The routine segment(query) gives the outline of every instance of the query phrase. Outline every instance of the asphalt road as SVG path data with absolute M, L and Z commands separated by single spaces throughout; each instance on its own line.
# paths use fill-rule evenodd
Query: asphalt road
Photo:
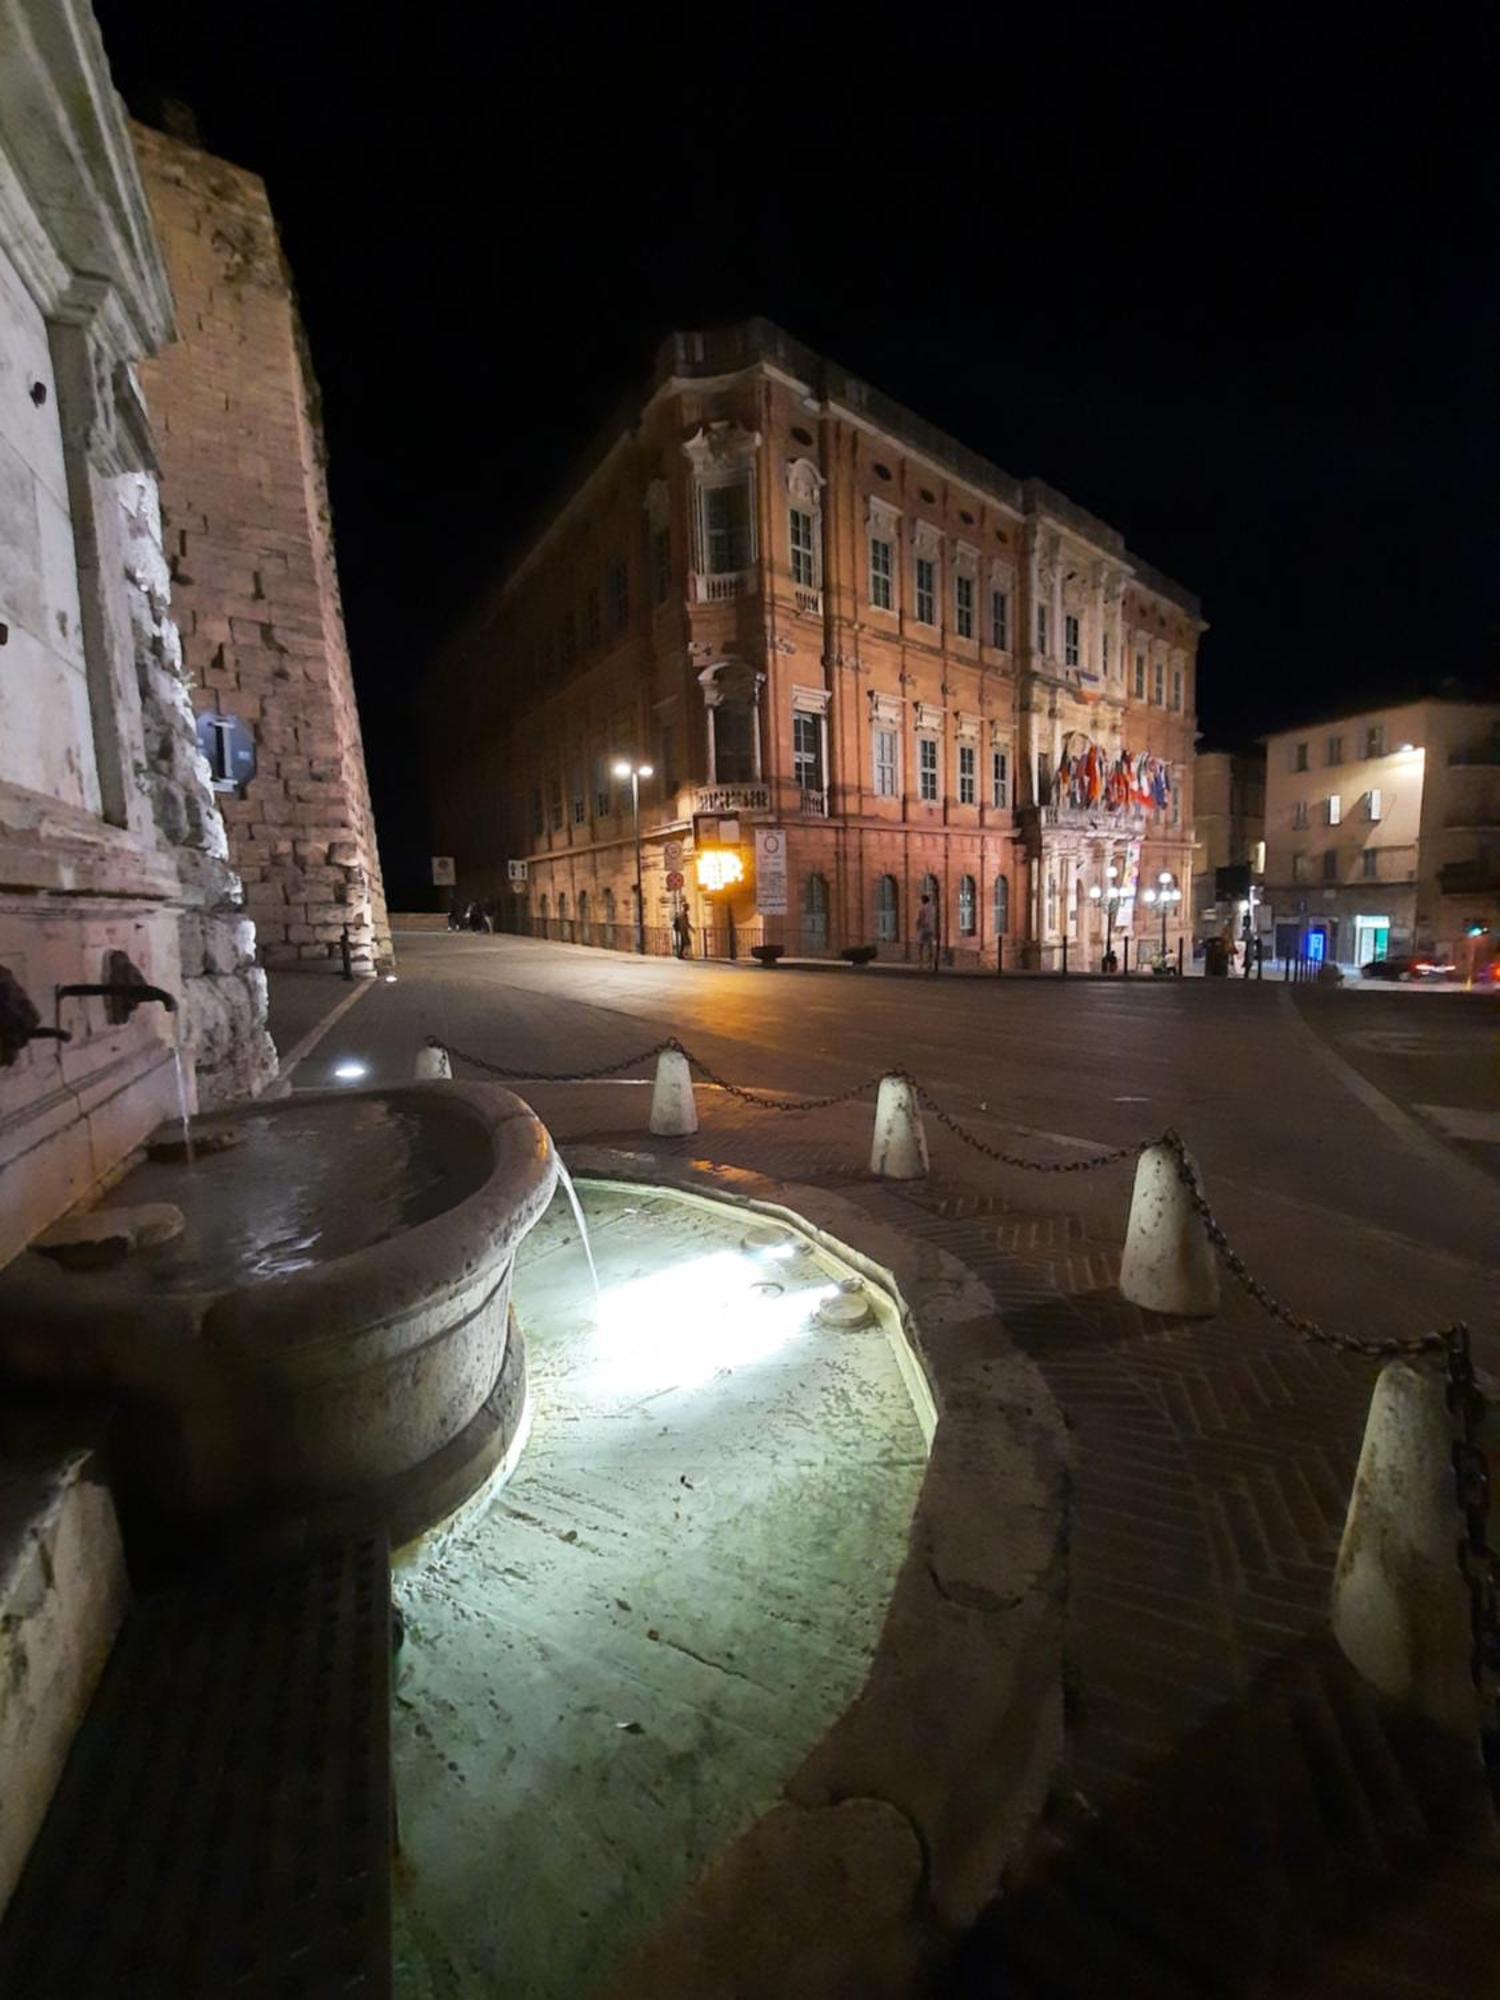
M 1023 1139 L 1055 1158 L 1176 1126 L 1195 1153 L 1221 1214 L 1267 1255 L 1280 1247 L 1325 1302 L 1379 1266 L 1469 1314 L 1493 1297 L 1497 1204 L 1493 1181 L 1431 1115 L 1432 1107 L 1500 1107 L 1495 1050 L 1500 1008 L 1487 996 L 1299 995 L 1275 982 L 988 980 L 683 964 L 513 938 L 411 933 L 398 938 L 399 974 L 343 1017 L 296 1073 L 298 1088 L 329 1082 L 335 1062 L 353 1056 L 369 1064 L 369 1081 L 404 1081 L 427 1034 L 516 1070 L 579 1071 L 621 1059 L 673 1033 L 723 1075 L 745 1085 L 812 1094 L 833 1091 L 896 1064 L 913 1071 L 945 1106 L 997 1142 Z M 1072 1175 L 1071 1189 L 1100 1177 Z

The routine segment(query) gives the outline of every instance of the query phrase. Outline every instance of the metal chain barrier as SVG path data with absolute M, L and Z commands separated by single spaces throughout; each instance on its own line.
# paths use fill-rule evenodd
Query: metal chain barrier
M 1287 1305 L 1256 1278 L 1233 1247 L 1200 1187 L 1184 1141 L 1175 1130 L 1078 1160 L 1044 1161 L 1013 1154 L 987 1143 L 945 1110 L 912 1074 L 900 1069 L 881 1072 L 907 1082 L 921 1106 L 951 1135 L 993 1162 L 1022 1171 L 1052 1174 L 1088 1172 L 1133 1158 L 1157 1143 L 1170 1148 L 1190 1203 L 1216 1253 L 1234 1280 L 1268 1315 L 1309 1343 L 1371 1359 L 1441 1355 L 1445 1367 L 1447 1404 L 1457 1430 L 1452 1453 L 1456 1500 L 1462 1523 L 1457 1562 L 1470 1600 L 1471 1672 L 1487 1718 L 1482 1725 L 1487 1762 L 1500 1787 L 1500 1554 L 1489 1544 L 1490 1471 L 1480 1435 L 1488 1407 L 1474 1372 L 1468 1327 L 1460 1322 L 1410 1337 L 1356 1335 L 1330 1329 Z M 740 1086 L 721 1076 L 671 1036 L 628 1058 L 592 1069 L 561 1072 L 506 1068 L 432 1038 L 427 1046 L 442 1049 L 453 1059 L 501 1080 L 561 1083 L 605 1080 L 646 1065 L 667 1051 L 680 1054 L 703 1080 L 752 1108 L 785 1113 L 816 1111 L 853 1101 L 876 1089 L 883 1077 L 870 1077 L 845 1090 L 817 1097 L 776 1096 Z
M 1136 1156 L 1154 1141 L 1147 1140 L 1078 1160 L 1040 1161 L 1011 1154 L 992 1146 L 970 1131 L 941 1107 L 927 1090 L 907 1071 L 892 1072 L 910 1084 L 922 1106 L 931 1113 L 937 1122 L 977 1152 L 998 1163 L 1023 1170 L 1042 1173 L 1063 1174 L 1090 1171 Z
M 1452 1449 L 1455 1496 L 1463 1529 L 1456 1549 L 1459 1571 L 1469 1597 L 1471 1645 L 1470 1670 L 1481 1705 L 1481 1740 L 1491 1780 L 1500 1791 L 1500 1554 L 1489 1542 L 1491 1483 L 1488 1459 L 1480 1436 L 1489 1408 L 1474 1371 L 1468 1327 L 1461 1323 L 1450 1329 L 1446 1342 L 1447 1404 L 1457 1430 Z

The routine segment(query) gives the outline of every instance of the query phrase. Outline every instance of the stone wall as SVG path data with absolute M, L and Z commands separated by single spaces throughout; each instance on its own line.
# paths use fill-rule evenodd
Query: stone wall
M 161 463 L 164 540 L 194 708 L 242 723 L 256 758 L 254 777 L 218 787 L 231 851 L 267 964 L 336 957 L 347 925 L 356 973 L 371 973 L 392 951 L 336 570 L 316 388 L 265 185 L 258 177 L 160 133 L 134 126 L 133 137 L 174 293 L 179 338 L 141 369 Z

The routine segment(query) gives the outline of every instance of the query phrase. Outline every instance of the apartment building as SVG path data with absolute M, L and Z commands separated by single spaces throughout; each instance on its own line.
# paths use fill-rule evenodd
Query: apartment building
M 1424 698 L 1351 713 L 1267 737 L 1266 897 L 1273 907 L 1277 956 L 1295 952 L 1358 966 L 1385 955 L 1415 951 L 1464 964 L 1474 951 L 1473 939 L 1492 939 L 1500 927 L 1500 703 Z
M 1159 911 L 1143 895 L 1167 877 L 1169 950 L 1189 926 L 1198 600 L 1127 550 L 1121 534 L 1040 482 L 1017 480 L 762 320 L 717 333 L 677 333 L 660 350 L 654 372 L 519 562 L 469 618 L 435 671 L 431 700 L 441 728 L 438 821 L 463 891 L 509 904 L 512 916 L 553 935 L 627 943 L 637 915 L 633 781 L 615 775 L 620 762 L 638 766 L 644 923 L 658 935 L 680 908 L 709 934 L 729 927 L 814 953 L 869 942 L 896 956 L 911 951 L 924 895 L 950 949 L 991 954 L 998 940 L 1048 963 L 1067 939 L 1084 956 L 1102 955 L 1107 909 L 1116 934 L 1159 944 Z

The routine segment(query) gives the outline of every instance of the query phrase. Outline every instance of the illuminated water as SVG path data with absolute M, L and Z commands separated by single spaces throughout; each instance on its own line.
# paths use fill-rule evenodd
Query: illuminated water
M 173 1242 L 140 1252 L 119 1269 L 120 1287 L 146 1293 L 216 1292 L 284 1277 L 376 1244 L 445 1211 L 480 1186 L 489 1169 L 488 1145 L 482 1132 L 468 1120 L 425 1109 L 419 1115 L 377 1097 L 350 1095 L 329 1103 L 289 1101 L 275 1109 L 237 1113 L 233 1121 L 245 1142 L 224 1152 L 200 1148 L 197 1162 L 149 1162 L 122 1182 L 104 1206 L 169 1201 L 184 1210 L 187 1230 Z
M 556 1158 L 559 1179 L 572 1209 L 589 1269 L 596 1301 L 600 1294 L 599 1279 L 590 1241 L 587 1222 L 570 1174 L 558 1151 Z
M 186 1165 L 191 1168 L 196 1161 L 189 1113 L 184 1054 L 182 1016 L 180 1010 L 173 1013 L 174 1038 L 173 1053 L 180 1126 Z

